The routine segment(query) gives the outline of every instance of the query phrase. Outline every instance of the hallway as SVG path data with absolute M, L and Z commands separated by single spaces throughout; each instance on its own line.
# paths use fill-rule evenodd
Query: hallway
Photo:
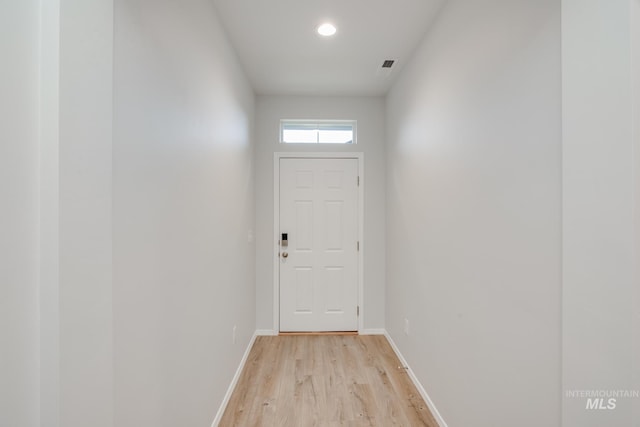
M 263 387 L 276 387 L 265 368 L 286 371 L 278 390 L 301 393 L 291 415 L 317 417 L 309 406 L 311 386 L 319 388 L 318 400 L 330 418 L 427 420 L 392 364 L 357 364 L 353 360 L 369 360 L 372 343 L 387 337 L 441 427 L 627 427 L 640 423 L 640 399 L 618 400 L 615 410 L 596 411 L 581 391 L 640 390 L 640 121 L 640 0 L 5 0 L 0 5 L 0 427 L 208 427 L 221 419 L 252 344 L 277 343 L 260 353 L 272 362 L 247 366 L 247 373 L 268 378 Z M 282 244 L 291 230 L 280 230 L 278 157 L 358 158 L 358 219 L 349 236 L 313 231 L 339 243 L 326 250 L 356 252 L 357 305 L 351 292 L 346 306 L 362 338 L 341 338 L 343 345 L 319 346 L 323 339 L 280 339 L 280 263 L 302 259 Z M 340 278 L 341 264 L 296 264 L 296 312 L 304 316 L 313 295 L 337 302 L 340 286 L 314 292 L 313 269 Z M 235 397 L 228 417 L 286 416 L 271 388 L 245 405 Z M 314 214 L 308 199 L 299 200 L 295 221 L 339 219 L 340 203 L 324 198 L 326 210 Z M 286 140 L 284 127 L 318 133 L 317 138 Z M 352 135 L 340 143 L 319 134 L 344 128 L 349 122 Z M 341 175 L 330 171 L 323 176 L 332 191 L 341 187 Z M 332 364 L 338 347 L 346 358 L 342 376 Z M 305 170 L 294 177 L 298 188 L 313 187 Z M 336 25 L 332 37 L 317 32 L 327 20 Z M 341 383 L 344 407 L 329 395 Z M 262 390 L 243 380 L 248 395 Z M 338 303 L 317 310 L 341 312 Z M 330 376 L 313 376 L 325 366 Z M 386 399 L 397 392 L 398 404 Z

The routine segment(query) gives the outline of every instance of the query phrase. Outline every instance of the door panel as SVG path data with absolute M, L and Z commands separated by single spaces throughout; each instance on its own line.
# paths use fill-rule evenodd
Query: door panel
M 280 234 L 288 233 L 288 245 L 280 248 L 280 326 L 282 332 L 305 331 L 357 331 L 358 270 L 357 266 L 358 194 L 357 186 L 358 164 L 357 159 L 280 159 Z
M 313 312 L 313 269 L 308 267 L 297 267 L 295 270 L 295 282 L 296 300 L 295 313 L 304 313 L 308 314 Z

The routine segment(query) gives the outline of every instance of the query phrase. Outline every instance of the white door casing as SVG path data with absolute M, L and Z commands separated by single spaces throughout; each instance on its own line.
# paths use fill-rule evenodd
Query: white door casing
M 278 238 L 280 242 L 278 262 L 279 270 L 279 290 L 280 332 L 358 331 L 359 218 L 358 158 L 280 158 L 279 163 L 279 228 Z M 287 233 L 288 241 L 285 246 L 282 240 L 282 233 Z

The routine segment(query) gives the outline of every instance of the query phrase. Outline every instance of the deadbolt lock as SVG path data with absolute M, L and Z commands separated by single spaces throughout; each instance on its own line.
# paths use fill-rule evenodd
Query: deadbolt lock
M 283 252 L 282 255 L 283 258 L 287 258 L 288 257 L 288 253 L 287 252 Z

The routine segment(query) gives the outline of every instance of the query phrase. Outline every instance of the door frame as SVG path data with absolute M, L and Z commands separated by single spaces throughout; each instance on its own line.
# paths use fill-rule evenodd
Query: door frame
M 358 174 L 359 178 L 358 195 L 358 232 L 359 250 L 357 254 L 358 290 L 358 305 L 359 309 L 358 322 L 358 332 L 363 331 L 363 320 L 365 311 L 363 293 L 364 295 L 364 253 L 366 246 L 364 240 L 364 187 L 366 181 L 364 175 L 364 152 L 311 152 L 307 153 L 293 152 L 275 152 L 274 157 L 274 186 L 273 190 L 274 204 L 273 243 L 272 249 L 273 263 L 273 308 L 274 332 L 277 336 L 280 332 L 280 261 L 278 254 L 280 249 L 279 242 L 280 191 L 280 159 L 353 159 L 358 161 Z

